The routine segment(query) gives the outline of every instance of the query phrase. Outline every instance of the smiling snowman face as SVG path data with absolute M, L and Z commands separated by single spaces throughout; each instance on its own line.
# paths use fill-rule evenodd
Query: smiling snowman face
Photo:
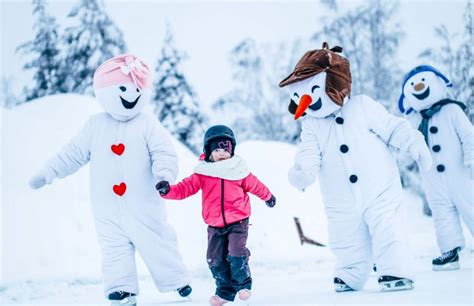
M 329 98 L 326 92 L 326 73 L 322 72 L 312 77 L 295 83 L 290 84 L 287 86 L 290 97 L 290 102 L 289 109 L 290 113 L 295 114 L 294 118 L 295 120 L 307 114 L 310 116 L 318 118 L 324 118 L 341 108 Z
M 151 92 L 149 88 L 140 89 L 133 83 L 125 83 L 121 84 L 113 85 L 97 89 L 95 89 L 95 95 L 99 102 L 107 113 L 109 113 L 114 119 L 122 121 L 130 120 L 140 113 L 143 108 L 149 101 L 151 96 Z
M 445 81 L 439 77 L 434 73 L 430 71 L 424 71 L 414 75 L 406 81 L 403 89 L 403 93 L 405 97 L 406 104 L 417 111 L 421 111 L 430 107 L 435 103 L 443 99 L 447 98 L 447 90 Z

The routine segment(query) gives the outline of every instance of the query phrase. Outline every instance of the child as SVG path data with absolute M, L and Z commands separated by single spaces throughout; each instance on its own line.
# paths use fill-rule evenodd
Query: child
M 432 260 L 432 267 L 434 271 L 455 270 L 460 268 L 458 252 L 466 245 L 460 220 L 461 216 L 472 235 L 474 232 L 474 196 L 473 192 L 474 166 L 474 134 L 473 127 L 464 111 L 466 107 L 463 103 L 449 99 L 448 88 L 453 84 L 439 71 L 430 65 L 423 65 L 413 68 L 405 77 L 402 84 L 402 93 L 399 100 L 399 107 L 401 112 L 409 116 L 413 125 L 423 133 L 426 142 L 430 148 L 435 165 L 429 172 L 421 172 L 422 178 L 427 198 L 432 211 L 438 245 L 442 255 Z M 405 107 L 409 108 L 405 113 Z
M 202 217 L 208 226 L 208 238 L 207 261 L 217 286 L 215 295 L 210 298 L 210 304 L 214 306 L 222 305 L 227 302 L 234 300 L 237 293 L 240 299 L 244 301 L 250 299 L 252 282 L 248 262 L 250 253 L 246 246 L 248 234 L 249 218 L 251 210 L 248 192 L 252 193 L 266 202 L 267 206 L 273 207 L 277 201 L 265 185 L 250 173 L 244 160 L 238 156 L 233 156 L 236 144 L 233 131 L 226 126 L 218 125 L 210 128 L 206 131 L 204 138 L 204 159 L 196 166 L 192 175 L 176 185 L 169 185 L 169 181 L 162 180 L 155 186 L 163 198 L 178 200 L 190 197 L 202 189 Z
M 49 184 L 56 178 L 62 178 L 72 174 L 90 161 L 90 183 L 92 206 L 97 234 L 102 252 L 102 267 L 105 296 L 110 300 L 112 305 L 136 305 L 136 296 L 139 292 L 135 258 L 135 249 L 139 252 L 149 270 L 158 289 L 165 292 L 175 290 L 182 296 L 188 296 L 192 290 L 189 285 L 190 277 L 179 252 L 173 228 L 167 223 L 164 201 L 157 199 L 154 184 L 157 180 L 175 180 L 177 173 L 177 156 L 167 132 L 155 117 L 144 114 L 141 110 L 150 98 L 152 86 L 150 69 L 141 60 L 129 53 L 109 59 L 96 69 L 93 80 L 93 88 L 97 99 L 106 111 L 91 117 L 77 136 L 44 166 L 30 181 L 30 185 L 34 190 Z
M 407 263 L 410 255 L 400 234 L 400 225 L 395 221 L 399 217 L 402 189 L 396 163 L 388 146 L 407 152 L 425 171 L 431 167 L 431 157 L 421 134 L 410 126 L 406 120 L 389 114 L 384 107 L 367 96 L 350 96 L 351 86 L 351 75 L 348 60 L 336 53 L 343 51 L 340 47 L 330 49 L 325 42 L 322 49 L 308 51 L 300 60 L 291 74 L 280 83 L 280 87 L 287 86 L 290 97 L 289 110 L 297 119 L 303 115 L 301 139 L 295 159 L 295 163 L 289 174 L 290 183 L 300 190 L 304 190 L 319 177 L 321 190 L 328 218 L 329 246 L 337 258 L 334 282 L 336 291 L 361 290 L 369 277 L 374 259 L 377 266 L 378 280 L 381 290 L 400 290 L 413 288 L 413 280 Z

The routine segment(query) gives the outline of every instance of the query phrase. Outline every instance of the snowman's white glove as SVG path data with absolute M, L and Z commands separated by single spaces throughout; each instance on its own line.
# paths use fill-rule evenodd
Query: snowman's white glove
M 29 184 L 32 189 L 38 189 L 42 187 L 47 184 L 51 184 L 51 183 L 56 176 L 55 175 L 53 171 L 50 171 L 43 169 L 29 179 Z
M 430 152 L 424 140 L 423 136 L 420 134 L 416 136 L 422 136 L 420 137 L 415 137 L 415 141 L 409 146 L 408 152 L 411 158 L 416 161 L 421 172 L 425 172 L 431 169 L 432 163 L 432 157 Z
M 300 191 L 302 192 L 316 180 L 316 175 L 310 172 L 302 170 L 299 164 L 295 164 L 289 171 L 288 176 L 288 178 L 291 184 Z

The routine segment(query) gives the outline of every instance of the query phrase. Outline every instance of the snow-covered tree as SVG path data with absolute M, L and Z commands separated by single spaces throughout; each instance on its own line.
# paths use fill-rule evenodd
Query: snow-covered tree
M 234 87 L 231 91 L 218 99 L 213 105 L 218 111 L 225 114 L 241 140 L 257 139 L 281 141 L 293 143 L 298 139 L 299 124 L 293 121 L 287 110 L 288 98 L 285 91 L 278 88 L 278 83 L 290 69 L 284 58 L 288 58 L 287 51 L 284 44 L 267 46 L 266 50 L 261 50 L 253 40 L 245 39 L 230 51 L 230 56 L 233 72 L 232 76 Z
M 214 103 L 213 107 L 220 112 L 226 112 L 226 117 L 232 122 L 232 125 L 238 134 L 240 139 L 250 139 L 249 134 L 253 134 L 254 124 L 252 124 L 253 118 L 259 106 L 263 102 L 262 75 L 262 60 L 257 52 L 254 40 L 244 40 L 231 50 L 230 57 L 231 64 L 233 69 L 232 76 L 234 87 L 230 92 L 221 97 Z
M 394 1 L 370 0 L 368 6 L 368 13 L 366 17 L 369 30 L 370 56 L 368 59 L 368 72 L 371 77 L 370 80 L 369 93 L 378 101 L 384 103 L 386 107 L 391 108 L 395 105 L 395 98 L 399 93 L 399 83 L 398 76 L 402 73 L 398 65 L 396 57 L 396 53 L 400 39 L 404 34 L 399 23 L 394 20 L 398 7 L 398 2 Z
M 59 73 L 61 60 L 60 57 L 58 26 L 55 19 L 46 12 L 45 0 L 32 0 L 33 14 L 35 21 L 33 27 L 35 34 L 33 39 L 21 45 L 17 48 L 17 52 L 21 53 L 29 58 L 28 62 L 22 67 L 26 70 L 33 71 L 33 83 L 25 88 L 25 100 L 28 101 L 40 97 L 56 93 L 63 91 L 62 86 L 64 79 Z
M 65 88 L 68 92 L 85 93 L 91 93 L 92 80 L 95 69 L 104 61 L 112 57 L 126 52 L 126 47 L 122 33 L 107 14 L 101 0 L 80 0 L 80 2 L 72 9 L 68 15 L 76 24 L 66 28 L 63 36 L 66 52 L 63 60 L 62 73 L 66 81 Z
M 466 5 L 464 16 L 464 34 L 457 39 L 459 35 L 449 33 L 448 28 L 444 25 L 437 26 L 435 29 L 436 36 L 441 40 L 441 47 L 438 49 L 431 48 L 427 49 L 420 54 L 420 57 L 433 61 L 438 68 L 444 72 L 454 85 L 450 91 L 455 99 L 460 101 L 466 103 L 468 112 L 471 122 L 474 122 L 474 53 L 473 49 L 474 43 L 474 8 L 473 1 L 469 0 Z
M 0 107 L 7 108 L 7 109 L 12 108 L 21 103 L 21 101 L 18 96 L 14 93 L 13 88 L 13 78 L 10 76 L 2 76 L 0 79 Z
M 367 3 L 339 15 L 336 4 L 332 4 L 334 15 L 322 17 L 323 28 L 313 35 L 313 40 L 320 45 L 324 41 L 328 41 L 330 46 L 337 45 L 343 47 L 344 54 L 349 60 L 351 64 L 352 82 L 352 95 L 367 94 L 383 104 L 390 109 L 394 107 L 399 88 L 399 80 L 400 70 L 396 61 L 396 51 L 403 32 L 401 26 L 395 19 L 398 6 L 398 1 L 371 0 Z
M 186 79 L 184 74 L 179 67 L 181 63 L 185 58 L 185 54 L 181 52 L 175 47 L 173 35 L 169 26 L 168 26 L 160 56 L 156 68 L 156 81 L 154 85 L 155 91 L 152 103 L 154 104 L 155 114 L 165 127 L 184 144 L 195 153 L 198 154 L 202 152 L 202 140 L 207 123 L 207 119 L 201 111 L 196 94 Z

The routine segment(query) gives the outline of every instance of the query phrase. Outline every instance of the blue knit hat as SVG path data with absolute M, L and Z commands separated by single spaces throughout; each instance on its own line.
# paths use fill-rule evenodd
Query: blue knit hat
M 412 69 L 411 71 L 406 74 L 403 80 L 402 85 L 402 93 L 399 98 L 398 105 L 399 109 L 402 114 L 408 114 L 412 112 L 413 110 L 414 109 L 410 108 L 406 111 L 403 104 L 405 97 L 403 91 L 404 86 L 405 86 L 407 81 L 413 76 L 421 72 L 430 71 L 432 72 L 439 77 L 444 81 L 447 87 L 452 87 L 452 84 L 450 80 L 438 70 L 435 68 L 429 65 L 421 65 Z

